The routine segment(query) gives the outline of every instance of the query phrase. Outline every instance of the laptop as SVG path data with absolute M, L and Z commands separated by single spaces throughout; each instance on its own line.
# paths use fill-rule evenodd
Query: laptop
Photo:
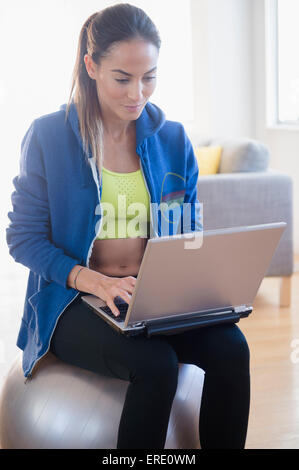
M 230 322 L 237 322 L 251 313 L 253 309 L 252 304 L 287 224 L 282 222 L 227 228 L 169 236 L 155 237 L 148 240 L 129 305 L 120 296 L 115 297 L 114 301 L 121 314 L 116 318 L 105 301 L 96 296 L 89 294 L 80 296 L 82 300 L 98 315 L 119 333 L 131 336 L 142 334 L 148 337 L 158 334 L 174 334 L 196 328 Z

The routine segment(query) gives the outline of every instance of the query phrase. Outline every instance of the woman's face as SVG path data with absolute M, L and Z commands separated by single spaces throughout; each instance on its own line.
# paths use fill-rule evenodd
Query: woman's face
M 100 65 L 96 65 L 88 54 L 84 55 L 84 59 L 87 71 L 90 77 L 96 80 L 97 91 L 102 113 L 106 117 L 118 120 L 130 121 L 138 119 L 143 109 L 156 87 L 157 62 L 159 52 L 156 46 L 148 42 L 140 40 L 133 40 L 126 42 L 122 41 L 114 44 L 109 55 L 101 60 Z M 137 108 L 129 108 L 129 106 L 137 106 Z

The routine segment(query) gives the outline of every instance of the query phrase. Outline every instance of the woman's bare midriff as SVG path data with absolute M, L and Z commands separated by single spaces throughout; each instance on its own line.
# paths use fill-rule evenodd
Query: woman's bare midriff
M 117 239 L 111 239 L 95 240 L 89 264 L 89 268 L 105 275 L 114 277 L 137 276 L 144 253 L 148 239 L 146 238 L 119 238 Z

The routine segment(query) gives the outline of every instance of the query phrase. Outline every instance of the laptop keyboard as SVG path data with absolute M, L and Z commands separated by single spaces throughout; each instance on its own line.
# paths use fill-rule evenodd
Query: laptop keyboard
M 129 305 L 130 304 L 125 303 L 121 303 L 119 304 L 115 303 L 115 304 L 118 309 L 120 313 L 120 315 L 119 316 L 115 316 L 109 306 L 101 307 L 101 311 L 102 310 L 111 317 L 118 322 L 121 322 L 125 320 L 126 315 Z

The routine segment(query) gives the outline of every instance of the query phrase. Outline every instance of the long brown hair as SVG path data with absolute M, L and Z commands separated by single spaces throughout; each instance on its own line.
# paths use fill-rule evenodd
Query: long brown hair
M 116 42 L 140 38 L 155 45 L 159 51 L 161 45 L 161 41 L 158 30 L 152 21 L 142 9 L 127 3 L 121 3 L 106 8 L 91 15 L 85 22 L 80 32 L 75 66 L 73 71 L 71 89 L 66 110 L 66 119 L 72 100 L 76 103 L 81 136 L 87 161 L 90 150 L 94 157 L 99 170 L 100 176 L 103 160 L 103 127 L 101 119 L 101 113 L 95 81 L 89 77 L 84 61 L 84 56 L 87 52 L 98 66 L 101 59 L 109 54 L 111 46 Z

